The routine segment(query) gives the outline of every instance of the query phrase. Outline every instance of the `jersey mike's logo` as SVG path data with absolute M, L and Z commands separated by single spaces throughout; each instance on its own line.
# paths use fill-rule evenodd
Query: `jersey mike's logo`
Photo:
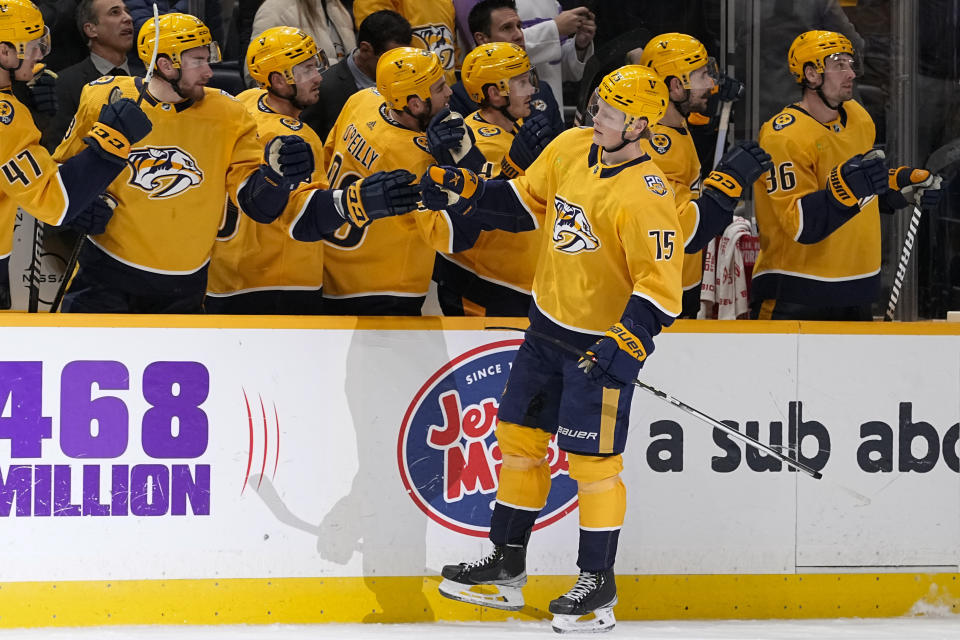
M 132 150 L 127 159 L 132 174 L 129 183 L 140 188 L 149 193 L 149 198 L 154 199 L 173 197 L 201 183 L 203 179 L 203 174 L 196 162 L 187 152 L 177 147 L 147 147 Z
M 552 238 L 556 250 L 567 253 L 574 254 L 584 251 L 592 251 L 600 248 L 600 241 L 594 234 L 584 211 L 580 206 L 566 201 L 558 196 L 555 196 L 555 207 L 557 214 L 554 225 Z
M 407 409 L 401 426 L 398 444 L 398 467 L 408 495 L 427 516 L 448 529 L 479 537 L 486 537 L 495 500 L 502 457 L 495 436 L 499 401 L 521 340 L 504 340 L 472 349 L 443 366 L 424 383 Z M 554 437 L 549 444 L 547 460 L 550 467 L 552 482 L 547 502 L 536 522 L 535 530 L 557 521 L 577 507 L 576 482 L 569 478 L 566 454 L 558 449 Z
M 452 69 L 454 58 L 454 40 L 452 34 L 447 26 L 443 24 L 428 24 L 414 27 L 413 32 L 413 39 L 410 46 L 417 48 L 422 48 L 437 54 L 444 69 Z

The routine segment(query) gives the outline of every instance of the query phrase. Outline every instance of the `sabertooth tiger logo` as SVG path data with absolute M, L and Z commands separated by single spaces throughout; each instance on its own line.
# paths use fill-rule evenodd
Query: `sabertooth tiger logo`
M 554 225 L 552 237 L 555 249 L 562 252 L 574 254 L 584 251 L 592 251 L 598 249 L 600 245 L 599 239 L 593 234 L 591 226 L 583 209 L 579 206 L 568 202 L 559 197 L 555 196 L 555 205 L 557 216 Z
M 413 28 L 413 40 L 410 46 L 431 51 L 439 56 L 443 68 L 448 70 L 453 68 L 454 56 L 454 40 L 452 34 L 447 26 L 443 24 L 428 24 Z
M 177 147 L 147 147 L 132 150 L 127 159 L 132 174 L 129 183 L 140 188 L 149 193 L 149 199 L 159 199 L 172 197 L 202 183 L 203 175 L 196 162 L 188 153 Z

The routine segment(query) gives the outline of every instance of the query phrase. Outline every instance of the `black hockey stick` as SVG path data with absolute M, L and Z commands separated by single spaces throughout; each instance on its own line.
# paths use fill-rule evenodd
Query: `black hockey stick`
M 29 270 L 29 281 L 28 286 L 29 290 L 27 311 L 30 313 L 37 313 L 39 308 L 41 257 L 43 252 L 44 236 L 44 227 L 42 222 L 38 219 L 34 217 L 33 250 Z
M 823 479 L 822 473 L 803 463 L 789 457 L 761 442 L 715 419 L 668 394 L 635 378 L 631 383 L 638 387 L 737 439 L 780 460 L 785 464 L 818 480 Z M 549 342 L 564 350 L 590 360 L 597 361 L 578 348 L 554 337 L 532 329 L 523 329 L 515 327 L 495 326 L 486 326 L 485 330 L 496 330 L 519 331 Z M 855 499 L 862 506 L 870 505 L 871 501 L 868 497 L 846 486 L 827 480 L 829 484 L 845 492 Z

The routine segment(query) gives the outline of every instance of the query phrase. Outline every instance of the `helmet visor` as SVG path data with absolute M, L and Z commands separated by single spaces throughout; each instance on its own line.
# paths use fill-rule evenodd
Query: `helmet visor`
M 717 85 L 720 76 L 718 66 L 715 58 L 709 57 L 704 65 L 691 72 L 689 76 L 689 89 L 694 90 L 711 89 Z
M 534 95 L 539 90 L 539 80 L 535 70 L 531 69 L 528 71 L 510 78 L 508 82 L 509 95 L 512 97 L 521 98 L 528 97 Z
M 587 106 L 587 119 L 585 123 L 589 126 L 599 126 L 605 129 L 620 131 L 625 131 L 626 114 L 610 105 L 599 97 L 599 93 L 595 90 Z
M 188 69 L 198 68 L 205 65 L 217 63 L 221 61 L 221 55 L 219 47 L 215 41 L 210 43 L 189 49 L 180 55 L 181 61 L 181 66 Z M 199 55 L 183 55 L 188 52 L 192 52 L 197 51 Z
M 308 59 L 294 66 L 292 70 L 295 83 L 302 84 L 314 80 L 317 76 L 322 74 L 327 68 L 325 55 L 323 58 L 321 53 Z
M 847 53 L 834 53 L 824 58 L 824 73 L 842 73 L 852 71 L 855 75 L 859 75 L 856 60 L 853 56 Z
M 39 50 L 39 59 L 46 57 L 50 52 L 52 47 L 51 42 L 49 27 L 44 26 L 44 30 L 43 35 L 38 38 L 29 41 L 25 43 L 23 48 L 24 56 L 22 57 L 27 57 L 32 50 Z

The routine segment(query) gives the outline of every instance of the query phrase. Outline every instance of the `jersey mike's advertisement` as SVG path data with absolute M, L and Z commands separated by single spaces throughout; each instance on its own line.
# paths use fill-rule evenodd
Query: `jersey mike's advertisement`
M 7 327 L 0 377 L 0 516 L 7 541 L 0 553 L 6 581 L 234 578 L 315 578 L 434 575 L 449 558 L 471 557 L 486 536 L 502 463 L 495 433 L 498 404 L 522 335 L 513 332 L 441 329 L 427 319 L 398 330 L 353 330 L 326 320 L 307 320 L 286 328 L 196 327 Z M 945 325 L 919 325 L 907 333 L 846 335 L 801 333 L 791 322 L 752 332 L 695 333 L 691 322 L 666 333 L 641 373 L 644 381 L 823 474 L 819 481 L 637 389 L 623 471 L 628 503 L 617 574 L 793 573 L 830 568 L 858 570 L 889 566 L 954 571 L 959 561 L 955 540 L 960 536 L 960 347 Z M 567 574 L 577 533 L 576 483 L 567 474 L 567 455 L 552 442 L 548 454 L 552 490 L 535 528 L 527 564 L 531 574 Z

